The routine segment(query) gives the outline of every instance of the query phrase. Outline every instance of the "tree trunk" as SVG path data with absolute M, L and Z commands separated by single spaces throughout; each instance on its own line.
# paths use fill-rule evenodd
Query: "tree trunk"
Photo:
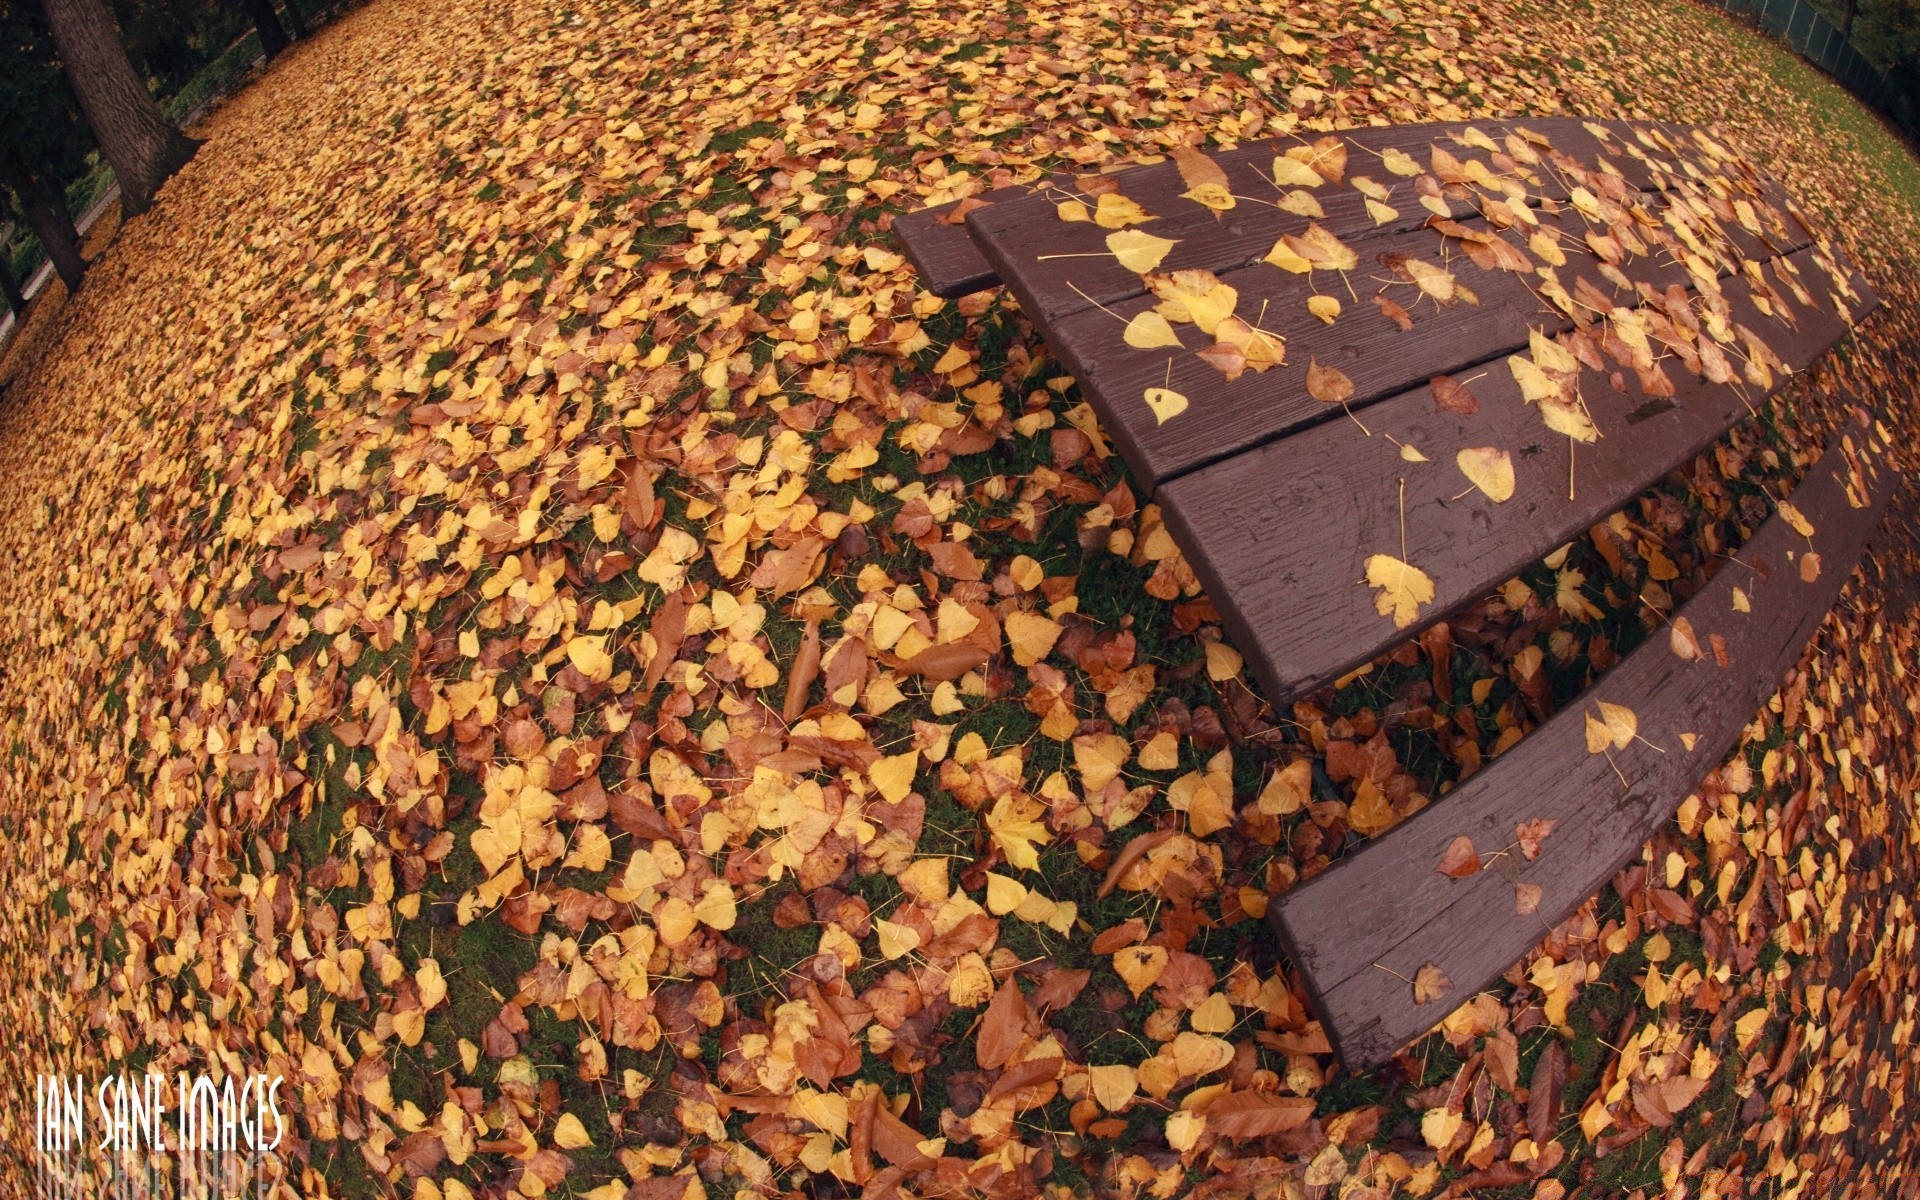
M 298 40 L 304 40 L 310 36 L 310 30 L 299 7 L 295 0 L 284 0 L 284 5 L 287 22 L 294 38 Z
M 289 39 L 276 14 L 272 0 L 244 0 L 251 21 L 257 30 L 263 53 L 269 61 L 289 47 Z
M 43 0 L 58 54 L 103 152 L 113 168 L 120 186 L 123 215 L 130 217 L 148 210 L 160 186 L 192 156 L 199 143 L 186 137 L 164 118 L 130 63 L 106 0 Z
M 1841 33 L 1842 31 L 1843 41 L 1851 42 L 1851 32 L 1857 12 L 1857 0 L 1846 0 L 1844 7 Z
M 26 301 L 10 268 L 4 244 L 0 244 L 0 291 L 9 309 L 20 318 L 24 320 L 26 305 Z
M 54 188 L 47 186 L 8 154 L 0 153 L 0 180 L 15 192 L 28 222 L 45 249 L 51 262 L 70 293 L 79 290 L 85 271 L 85 264 L 79 249 L 79 236 L 64 200 Z

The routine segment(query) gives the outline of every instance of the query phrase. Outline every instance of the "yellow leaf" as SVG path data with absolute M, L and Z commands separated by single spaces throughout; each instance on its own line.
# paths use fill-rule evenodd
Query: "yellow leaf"
M 1262 790 L 1257 800 L 1259 812 L 1274 816 L 1283 816 L 1302 810 L 1310 800 L 1312 781 L 1311 765 L 1307 759 L 1300 758 L 1275 771 Z
M 1211 994 L 1191 1013 L 1190 1024 L 1195 1031 L 1205 1034 L 1224 1034 L 1233 1029 L 1237 1022 L 1232 1006 L 1224 994 L 1217 992 Z
M 1337 298 L 1326 295 L 1314 295 L 1307 300 L 1307 307 L 1310 313 L 1325 323 L 1331 325 L 1341 312 L 1341 305 Z
M 734 927 L 737 917 L 736 901 L 731 885 L 723 880 L 709 879 L 703 886 L 702 898 L 693 906 L 693 913 L 696 919 L 714 929 L 724 931 Z
M 1381 590 L 1376 599 L 1376 608 L 1379 615 L 1391 617 L 1398 628 L 1406 628 L 1417 619 L 1419 606 L 1431 602 L 1436 595 L 1433 580 L 1420 569 L 1391 556 L 1376 553 L 1367 559 L 1365 566 L 1368 585 Z
M 986 907 L 992 915 L 1001 916 L 1013 911 L 1028 897 L 1028 889 L 1018 881 L 994 872 L 987 872 Z
M 1218 682 L 1233 678 L 1239 675 L 1243 666 L 1243 659 L 1239 652 L 1222 642 L 1207 642 L 1205 648 L 1208 677 L 1212 680 Z
M 1166 388 L 1147 388 L 1144 393 L 1144 400 L 1155 415 L 1157 424 L 1162 424 L 1187 410 L 1188 399 L 1182 394 Z
M 1515 489 L 1515 474 L 1511 458 L 1507 450 L 1491 447 L 1463 448 L 1456 456 L 1457 466 L 1471 483 L 1497 503 L 1511 499 Z
M 420 1003 L 422 1010 L 431 1010 L 446 999 L 447 987 L 437 962 L 433 957 L 422 960 L 415 973 L 415 981 L 420 993 Z
M 920 934 L 914 927 L 875 917 L 873 924 L 878 937 L 879 947 L 882 957 L 890 961 L 897 959 L 917 948 L 920 943 Z
M 1213 334 L 1220 322 L 1232 314 L 1237 303 L 1237 290 L 1221 281 L 1213 272 L 1205 270 L 1182 270 L 1164 274 L 1150 274 L 1145 278 L 1146 285 L 1160 301 L 1157 310 L 1170 321 L 1192 321 L 1204 333 Z
M 1377 226 L 1384 225 L 1397 219 L 1400 214 L 1398 210 L 1378 200 L 1368 198 L 1365 202 L 1365 208 Z
M 1009 863 L 1019 869 L 1037 869 L 1039 865 L 1035 844 L 1044 844 L 1052 840 L 1052 834 L 1037 818 L 1046 811 L 1043 806 L 1020 793 L 1010 793 L 1000 798 L 986 817 L 987 828 Z
M 1309 273 L 1313 265 L 1309 260 L 1295 251 L 1288 243 L 1287 239 L 1284 235 L 1275 244 L 1262 261 L 1295 274 Z
M 1134 201 L 1117 193 L 1107 193 L 1098 198 L 1093 221 L 1102 228 L 1120 230 L 1129 225 L 1147 222 L 1156 219 Z M 1110 237 L 1109 248 L 1113 248 Z
M 1542 419 L 1548 428 L 1579 442 L 1590 443 L 1598 439 L 1599 433 L 1580 405 L 1547 398 L 1539 404 Z
M 1742 589 L 1736 586 L 1732 593 L 1732 607 L 1735 612 L 1747 613 L 1751 611 L 1751 606 L 1747 593 Z
M 1107 1112 L 1116 1113 L 1125 1110 L 1132 1102 L 1138 1091 L 1138 1075 L 1135 1067 L 1125 1063 L 1088 1067 L 1089 1087 L 1094 1097 Z
M 1444 1105 L 1426 1110 L 1421 1123 L 1422 1136 L 1428 1146 L 1436 1150 L 1442 1150 L 1451 1144 L 1463 1125 L 1463 1117 Z
M 1598 701 L 1602 721 L 1609 732 L 1614 747 L 1625 749 L 1637 735 L 1637 717 L 1633 710 L 1621 705 L 1605 701 Z
M 1309 192 L 1299 188 L 1284 194 L 1278 205 L 1284 211 L 1298 215 L 1317 219 L 1325 216 L 1324 210 L 1319 201 Z
M 1173 240 L 1158 237 L 1136 230 L 1126 229 L 1108 235 L 1104 243 L 1124 267 L 1137 273 L 1144 274 L 1155 270 L 1168 251 L 1177 243 Z
M 1780 514 L 1793 529 L 1803 537 L 1811 538 L 1815 531 L 1815 527 L 1806 518 L 1793 504 L 1787 501 L 1778 501 L 1778 507 Z
M 1235 207 L 1235 199 L 1226 186 L 1215 183 L 1204 183 L 1182 194 L 1183 197 L 1191 200 L 1218 213 L 1228 211 Z
M 1427 456 L 1416 447 L 1410 444 L 1402 443 L 1399 448 L 1399 457 L 1404 461 L 1417 463 L 1430 461 Z
M 1205 1129 L 1206 1121 L 1205 1115 L 1182 1109 L 1168 1117 L 1165 1127 L 1165 1139 L 1168 1146 L 1175 1151 L 1183 1153 L 1194 1148 Z
M 1002 624 L 1016 663 L 1024 667 L 1032 666 L 1045 659 L 1064 631 L 1058 622 L 1037 613 L 1016 611 L 1008 614 Z
M 1148 349 L 1171 346 L 1177 347 L 1182 346 L 1179 337 L 1165 317 L 1153 310 L 1145 310 L 1135 315 L 1127 324 L 1123 337 L 1126 344 L 1137 349 Z
M 919 762 L 919 751 L 910 750 L 903 754 L 882 758 L 874 762 L 868 769 L 868 776 L 881 795 L 888 803 L 897 804 L 910 793 Z
M 556 1147 L 567 1150 L 580 1149 L 594 1145 L 581 1120 L 570 1113 L 565 1113 L 557 1120 L 554 1131 L 554 1143 Z
M 1422 173 L 1422 169 L 1417 162 L 1403 151 L 1397 148 L 1389 148 L 1381 154 L 1382 162 L 1386 170 L 1393 174 L 1405 177 L 1417 176 Z
M 1170 957 L 1166 948 L 1155 945 L 1135 945 L 1122 948 L 1113 955 L 1113 968 L 1137 999 L 1154 984 L 1167 967 Z
M 567 657 L 576 670 L 592 682 L 603 682 L 610 678 L 612 671 L 612 657 L 605 651 L 606 636 L 577 635 L 567 644 Z
M 1093 217 L 1083 202 L 1073 199 L 1060 201 L 1055 208 L 1060 220 L 1068 222 L 1090 222 Z
M 1325 179 L 1308 165 L 1295 158 L 1282 155 L 1273 160 L 1272 177 L 1276 185 L 1282 187 L 1318 187 L 1324 185 Z

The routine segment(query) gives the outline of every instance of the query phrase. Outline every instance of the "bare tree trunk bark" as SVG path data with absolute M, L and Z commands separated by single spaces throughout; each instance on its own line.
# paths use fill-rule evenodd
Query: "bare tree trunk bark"
M 1843 12 L 1842 31 L 1843 41 L 1851 41 L 1851 32 L 1857 12 L 1857 0 L 1846 0 Z
M 284 5 L 287 22 L 293 36 L 297 40 L 304 40 L 310 36 L 310 30 L 296 0 L 284 0 Z
M 43 245 L 54 268 L 70 292 L 78 291 L 85 272 L 85 263 L 79 249 L 79 236 L 63 197 L 7 154 L 0 154 L 0 181 L 15 192 L 29 224 Z
M 276 14 L 272 0 L 245 0 L 245 5 L 252 23 L 257 30 L 263 53 L 269 61 L 289 47 L 290 41 Z
M 186 137 L 164 118 L 128 59 L 106 0 L 43 0 L 58 53 L 87 118 L 120 184 L 123 215 L 131 217 L 147 210 L 161 185 L 192 156 L 198 143 Z

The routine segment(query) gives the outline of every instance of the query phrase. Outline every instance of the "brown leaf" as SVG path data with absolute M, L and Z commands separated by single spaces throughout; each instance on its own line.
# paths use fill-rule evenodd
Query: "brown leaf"
M 1064 1066 L 1064 1059 L 1056 1055 L 1030 1059 L 1009 1068 L 986 1092 L 984 1099 L 987 1103 L 1021 1089 L 1057 1079 Z
M 1465 386 L 1450 376 L 1442 374 L 1431 377 L 1429 387 L 1434 399 L 1436 411 L 1450 412 L 1460 415 L 1471 415 L 1478 412 L 1480 406 L 1477 397 Z
M 1515 883 L 1515 910 L 1517 915 L 1525 916 L 1531 915 L 1537 911 L 1542 898 L 1542 889 L 1536 885 L 1524 883 Z
M 1354 386 L 1350 378 L 1337 368 L 1322 365 L 1310 357 L 1306 378 L 1307 391 L 1312 398 L 1326 404 L 1340 404 L 1350 399 L 1354 392 Z
M 1541 852 L 1541 843 L 1550 835 L 1557 824 L 1557 820 L 1536 818 L 1520 823 L 1516 828 L 1516 837 L 1523 856 L 1529 861 L 1537 860 Z
M 1528 1132 L 1537 1143 L 1544 1144 L 1558 1131 L 1567 1077 L 1566 1055 L 1558 1039 L 1550 1040 L 1537 1062 L 1529 1083 L 1529 1097 L 1527 1113 Z
M 1429 962 L 1420 967 L 1415 976 L 1413 983 L 1413 992 L 1416 1005 L 1423 1005 L 1439 999 L 1446 995 L 1454 986 L 1449 976 L 1436 964 Z
M 1383 316 L 1392 321 L 1404 332 L 1411 331 L 1414 323 L 1411 316 L 1407 310 L 1382 292 L 1373 297 L 1373 301 Z
M 977 1064 L 984 1069 L 996 1069 L 1004 1065 L 1025 1039 L 1028 1009 L 1024 995 L 1013 977 L 1009 975 L 995 994 L 982 1019 L 976 1042 L 975 1056 Z
M 1435 871 L 1455 879 L 1464 879 L 1481 871 L 1482 864 L 1470 837 L 1463 835 L 1453 838 Z
M 1690 621 L 1684 616 L 1674 617 L 1670 627 L 1669 645 L 1675 655 L 1687 661 L 1698 661 L 1703 658 L 1703 652 Z
M 788 685 L 782 708 L 782 718 L 791 725 L 806 709 L 811 687 L 819 675 L 822 652 L 822 645 L 819 632 L 820 619 L 816 617 L 807 619 L 802 636 L 801 643 L 789 672 Z
M 1207 1109 L 1207 1129 L 1224 1139 L 1242 1139 L 1268 1136 L 1288 1131 L 1306 1123 L 1317 1107 L 1316 1101 L 1308 1097 L 1274 1096 L 1252 1092 L 1235 1092 L 1217 1097 Z

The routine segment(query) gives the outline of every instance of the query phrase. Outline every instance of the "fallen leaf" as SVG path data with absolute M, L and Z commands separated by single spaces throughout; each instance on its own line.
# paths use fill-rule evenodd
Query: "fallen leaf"
M 1496 503 L 1502 503 L 1511 498 L 1515 489 L 1515 475 L 1511 457 L 1506 450 L 1493 447 L 1475 447 L 1460 450 L 1456 457 L 1457 466 L 1471 483 Z
M 1156 269 L 1161 261 L 1177 242 L 1132 229 L 1125 229 L 1108 235 L 1104 242 L 1108 249 L 1125 268 L 1143 275 Z
M 1172 346 L 1177 347 L 1182 345 L 1177 334 L 1164 316 L 1154 310 L 1146 310 L 1136 314 L 1128 323 L 1122 336 L 1126 344 L 1137 349 L 1149 349 Z
M 1380 616 L 1391 616 L 1397 628 L 1406 628 L 1417 619 L 1420 605 L 1433 602 L 1435 589 L 1432 579 L 1422 570 L 1391 556 L 1376 553 L 1366 560 L 1366 584 L 1381 590 L 1376 599 L 1376 608 Z
M 1338 404 L 1346 402 L 1354 393 L 1354 386 L 1350 378 L 1337 368 L 1320 364 L 1310 356 L 1306 377 L 1306 386 L 1308 393 L 1313 399 L 1326 404 Z
M 1455 879 L 1463 879 L 1478 873 L 1483 866 L 1470 837 L 1461 835 L 1453 838 L 1435 871 Z

